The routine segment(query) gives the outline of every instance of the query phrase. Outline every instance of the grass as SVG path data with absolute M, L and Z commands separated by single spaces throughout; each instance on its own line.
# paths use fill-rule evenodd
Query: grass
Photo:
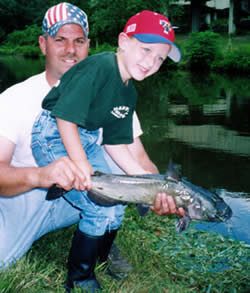
M 130 207 L 126 209 L 124 224 L 118 234 L 116 242 L 128 260 L 133 265 L 133 270 L 125 281 L 117 281 L 108 276 L 101 270 L 100 265 L 95 269 L 104 293 L 117 293 L 182 292 L 249 292 L 249 262 L 250 258 L 249 247 L 246 243 L 226 238 L 218 234 L 194 230 L 192 227 L 182 234 L 176 234 L 174 227 L 174 218 L 160 217 L 152 213 L 143 218 L 138 217 L 134 208 Z M 66 261 L 73 233 L 75 226 L 62 230 L 53 232 L 43 237 L 35 243 L 27 254 L 12 267 L 5 271 L 0 273 L 0 293 L 33 293 L 65 292 L 63 286 L 66 276 Z

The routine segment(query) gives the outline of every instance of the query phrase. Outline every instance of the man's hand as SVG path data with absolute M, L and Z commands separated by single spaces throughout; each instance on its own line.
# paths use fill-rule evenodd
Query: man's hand
M 84 181 L 85 179 L 84 175 L 82 175 L 78 168 L 69 158 L 65 156 L 59 159 L 44 167 L 39 168 L 38 177 L 38 183 L 34 186 L 48 188 L 55 184 L 60 187 L 68 191 L 73 187 L 78 190 L 82 190 L 81 187 L 81 181 Z M 82 188 L 85 189 L 86 187 Z
M 156 197 L 156 198 L 155 202 L 153 206 L 151 206 L 151 210 L 155 213 L 161 216 L 168 216 L 173 214 L 177 214 L 181 216 L 182 216 L 185 214 L 185 210 L 182 208 L 177 208 L 174 200 L 173 197 L 170 196 L 165 193 L 158 193 Z

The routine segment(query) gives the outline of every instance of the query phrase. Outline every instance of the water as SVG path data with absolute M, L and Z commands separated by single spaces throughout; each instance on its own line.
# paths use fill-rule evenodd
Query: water
M 195 225 L 196 228 L 202 230 L 206 229 L 210 230 L 232 237 L 236 239 L 243 240 L 250 244 L 250 231 L 249 227 L 250 219 L 250 203 L 249 194 L 245 193 L 232 192 L 222 189 L 217 190 L 217 194 L 221 196 L 230 207 L 232 208 L 233 214 L 232 218 L 230 219 L 228 223 L 221 223 L 217 224 L 209 223 L 199 223 Z
M 233 211 L 233 217 L 226 223 L 215 224 L 211 223 L 196 223 L 196 229 L 208 229 L 250 243 L 250 231 L 248 223 L 250 223 L 250 182 L 249 178 L 250 170 L 250 87 L 249 78 L 236 75 L 231 77 L 215 74 L 191 74 L 187 72 L 178 72 L 171 74 L 161 74 L 151 77 L 140 83 L 136 83 L 139 95 L 137 110 L 144 132 L 142 139 L 147 152 L 163 174 L 167 168 L 168 163 L 171 158 L 180 172 L 192 183 L 218 193 L 229 204 Z M 43 60 L 38 60 L 9 57 L 0 57 L 0 92 L 11 85 L 43 70 Z
M 250 182 L 249 178 L 250 170 L 250 85 L 248 77 L 238 76 L 231 77 L 215 74 L 193 74 L 186 72 L 179 72 L 166 75 L 152 77 L 137 85 L 139 91 L 138 112 L 144 131 L 143 142 L 150 156 L 163 174 L 167 168 L 168 162 L 171 158 L 184 177 L 193 183 L 221 195 L 233 210 L 233 216 L 228 222 L 219 224 L 209 223 L 200 223 L 195 225 L 197 229 L 208 229 L 250 243 L 250 231 L 249 227 L 250 219 Z

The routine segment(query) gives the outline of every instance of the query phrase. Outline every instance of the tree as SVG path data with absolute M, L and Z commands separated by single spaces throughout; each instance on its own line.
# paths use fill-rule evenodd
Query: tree
M 204 5 L 205 5 L 206 1 L 207 0 L 191 0 L 191 4 L 192 22 L 192 26 L 191 31 L 194 32 L 199 32 L 200 28 L 200 20 L 201 10 Z
M 133 15 L 143 10 L 152 10 L 163 14 L 168 16 L 169 0 L 114 0 L 104 0 L 100 1 L 96 0 L 88 1 L 89 6 L 88 10 L 89 11 L 85 10 L 89 16 L 90 32 L 90 37 L 95 40 L 101 43 L 107 42 L 117 46 L 117 39 L 118 35 L 123 29 L 128 19 Z M 81 6 L 81 8 L 85 8 Z
M 228 34 L 231 35 L 235 33 L 234 17 L 234 4 L 235 0 L 230 0 L 229 3 L 229 12 L 228 27 Z

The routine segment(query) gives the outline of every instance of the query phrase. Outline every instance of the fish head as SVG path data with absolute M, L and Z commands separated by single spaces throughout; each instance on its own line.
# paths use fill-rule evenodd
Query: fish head
M 187 206 L 186 209 L 191 219 L 212 222 L 224 222 L 231 218 L 232 214 L 232 210 L 231 209 L 220 196 L 207 190 L 197 186 L 193 186 L 191 183 L 188 185 L 192 186 L 193 198 L 192 203 Z

